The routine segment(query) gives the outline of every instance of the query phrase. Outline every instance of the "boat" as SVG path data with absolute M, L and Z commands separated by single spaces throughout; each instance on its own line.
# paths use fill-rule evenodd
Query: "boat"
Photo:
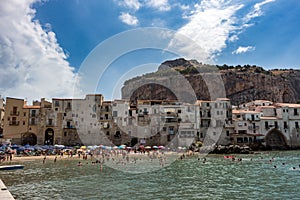
M 0 165 L 0 170 L 10 170 L 23 169 L 24 167 L 24 165 L 2 165 L 1 167 Z

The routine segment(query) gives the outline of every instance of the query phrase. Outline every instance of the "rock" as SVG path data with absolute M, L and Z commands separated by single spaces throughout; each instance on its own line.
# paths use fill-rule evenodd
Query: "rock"
M 178 100 L 177 94 L 181 94 L 185 97 L 190 95 L 189 100 L 194 100 L 193 93 L 197 99 L 206 100 L 210 100 L 210 96 L 207 84 L 203 78 L 203 73 L 207 76 L 213 76 L 214 73 L 219 73 L 223 81 L 226 92 L 226 96 L 230 99 L 233 105 L 237 105 L 259 99 L 269 100 L 275 102 L 284 102 L 295 103 L 300 100 L 300 70 L 287 69 L 285 70 L 265 70 L 261 67 L 247 65 L 243 66 L 230 67 L 225 65 L 219 66 L 205 65 L 194 60 L 186 60 L 184 58 L 163 62 L 158 71 L 128 80 L 124 83 L 124 87 L 122 89 L 122 98 L 134 100 L 138 99 L 143 100 L 149 99 L 154 100 Z M 180 81 L 178 81 L 178 76 L 187 80 L 189 84 L 188 86 L 182 85 Z M 210 81 L 210 87 L 218 89 L 219 87 L 218 82 Z M 175 90 L 172 90 L 159 83 L 168 83 L 165 85 L 170 85 L 174 86 Z

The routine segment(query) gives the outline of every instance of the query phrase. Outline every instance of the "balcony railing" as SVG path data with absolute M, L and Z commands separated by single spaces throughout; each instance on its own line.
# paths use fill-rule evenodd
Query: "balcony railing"
M 19 111 L 11 111 L 10 114 L 12 116 L 19 116 Z
M 67 129 L 75 129 L 76 127 L 71 125 L 67 126 L 69 125 L 66 125 L 62 128 Z
M 18 126 L 19 125 L 19 121 L 11 121 L 10 120 L 9 125 L 14 126 Z
M 248 129 L 251 130 L 255 130 L 259 129 L 259 126 L 248 126 Z

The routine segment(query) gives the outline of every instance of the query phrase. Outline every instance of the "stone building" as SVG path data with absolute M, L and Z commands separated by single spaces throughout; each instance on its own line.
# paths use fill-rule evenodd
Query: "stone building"
M 3 135 L 5 139 L 11 139 L 11 143 L 22 144 L 35 144 L 39 141 L 41 142 L 43 139 L 41 134 L 39 134 L 40 115 L 41 103 L 34 102 L 32 106 L 28 106 L 26 101 L 24 99 L 20 99 L 7 97 L 6 100 L 5 111 L 4 124 L 4 128 Z
M 1 94 L 0 96 L 0 138 L 4 137 L 3 136 L 3 132 L 4 120 L 5 109 L 4 108 L 4 100 L 5 99 L 1 98 Z
M 234 110 L 233 112 L 235 127 L 235 134 L 232 135 L 233 143 L 241 145 L 246 144 L 250 145 L 257 143 L 261 143 L 267 147 L 273 149 L 298 148 L 300 147 L 300 104 L 277 103 L 273 103 L 268 101 L 262 100 L 247 103 L 248 106 L 242 106 L 240 110 Z
M 200 116 L 198 117 L 199 125 L 199 130 L 197 134 L 198 138 L 206 145 L 218 144 L 222 145 L 226 145 L 231 143 L 230 137 L 234 132 L 234 125 L 232 119 L 232 109 L 231 104 L 229 99 L 225 98 L 219 98 L 214 101 L 197 101 L 197 105 L 199 106 L 199 110 Z

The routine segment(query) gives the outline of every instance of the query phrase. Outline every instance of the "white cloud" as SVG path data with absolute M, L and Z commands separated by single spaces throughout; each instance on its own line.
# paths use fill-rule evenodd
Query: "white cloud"
M 129 25 L 134 26 L 138 24 L 138 20 L 135 16 L 131 15 L 128 13 L 122 12 L 120 16 L 119 17 L 120 20 L 124 23 Z
M 237 21 L 234 16 L 237 11 L 243 7 L 243 4 L 231 5 L 226 3 L 222 0 L 203 0 L 199 6 L 199 4 L 195 6 L 195 10 L 189 18 L 189 22 L 178 30 L 173 40 L 169 46 L 172 48 L 176 48 L 180 49 L 184 57 L 196 59 L 201 62 L 207 62 L 211 63 L 214 59 L 214 55 L 219 52 L 226 47 L 226 42 L 229 38 L 229 34 L 238 29 L 240 27 L 234 26 Z M 182 41 L 189 40 L 189 39 L 194 42 L 188 42 L 188 45 L 180 44 L 180 40 L 182 40 L 183 36 L 188 37 Z
M 238 40 L 239 39 L 237 35 L 233 35 L 229 37 L 228 40 L 228 41 L 233 42 Z
M 236 18 L 237 12 L 245 6 L 239 0 L 238 2 L 222 0 L 202 0 L 200 4 L 196 4 L 194 10 L 190 12 L 190 15 L 186 17 L 190 21 L 179 29 L 170 43 L 168 48 L 174 48 L 179 49 L 183 56 L 188 58 L 195 59 L 201 62 L 212 63 L 215 61 L 215 57 L 219 55 L 227 46 L 227 42 L 236 42 L 239 38 L 238 36 L 245 30 L 251 26 L 252 26 L 251 20 L 262 15 L 263 14 L 262 7 L 263 5 L 276 1 L 274 0 L 265 0 L 259 3 L 256 3 L 249 12 L 241 18 Z M 234 53 L 243 53 L 244 50 L 249 51 L 254 50 L 254 46 L 247 49 L 242 48 Z M 182 44 L 183 40 L 188 44 Z M 183 39 L 184 37 L 188 38 Z
M 245 53 L 250 51 L 254 51 L 255 49 L 255 47 L 251 46 L 239 46 L 236 50 L 231 53 L 234 54 L 238 54 Z
M 134 10 L 139 10 L 141 6 L 141 2 L 140 4 L 139 0 L 123 0 L 119 2 L 119 5 L 121 5 Z
M 169 4 L 168 0 L 148 0 L 147 2 L 146 0 L 146 4 L 149 8 L 150 7 L 160 10 L 158 11 L 168 11 L 172 8 L 171 7 Z
M 76 78 L 72 68 L 66 60 L 66 56 L 62 49 L 58 44 L 55 33 L 49 30 L 47 31 L 43 30 L 40 23 L 34 19 L 35 10 L 30 7 L 37 0 L 5 0 L 0 7 L 0 54 L 0 95 L 25 98 L 27 97 L 29 101 L 43 97 L 47 98 L 58 97 L 73 97 L 74 81 Z M 46 25 L 48 30 L 52 26 Z
M 263 14 L 262 9 L 261 11 L 263 5 L 276 1 L 274 0 L 266 0 L 264 1 L 263 1 L 259 3 L 257 3 L 253 6 L 253 10 L 246 15 L 245 17 L 245 21 L 249 21 L 254 18 L 261 16 Z

